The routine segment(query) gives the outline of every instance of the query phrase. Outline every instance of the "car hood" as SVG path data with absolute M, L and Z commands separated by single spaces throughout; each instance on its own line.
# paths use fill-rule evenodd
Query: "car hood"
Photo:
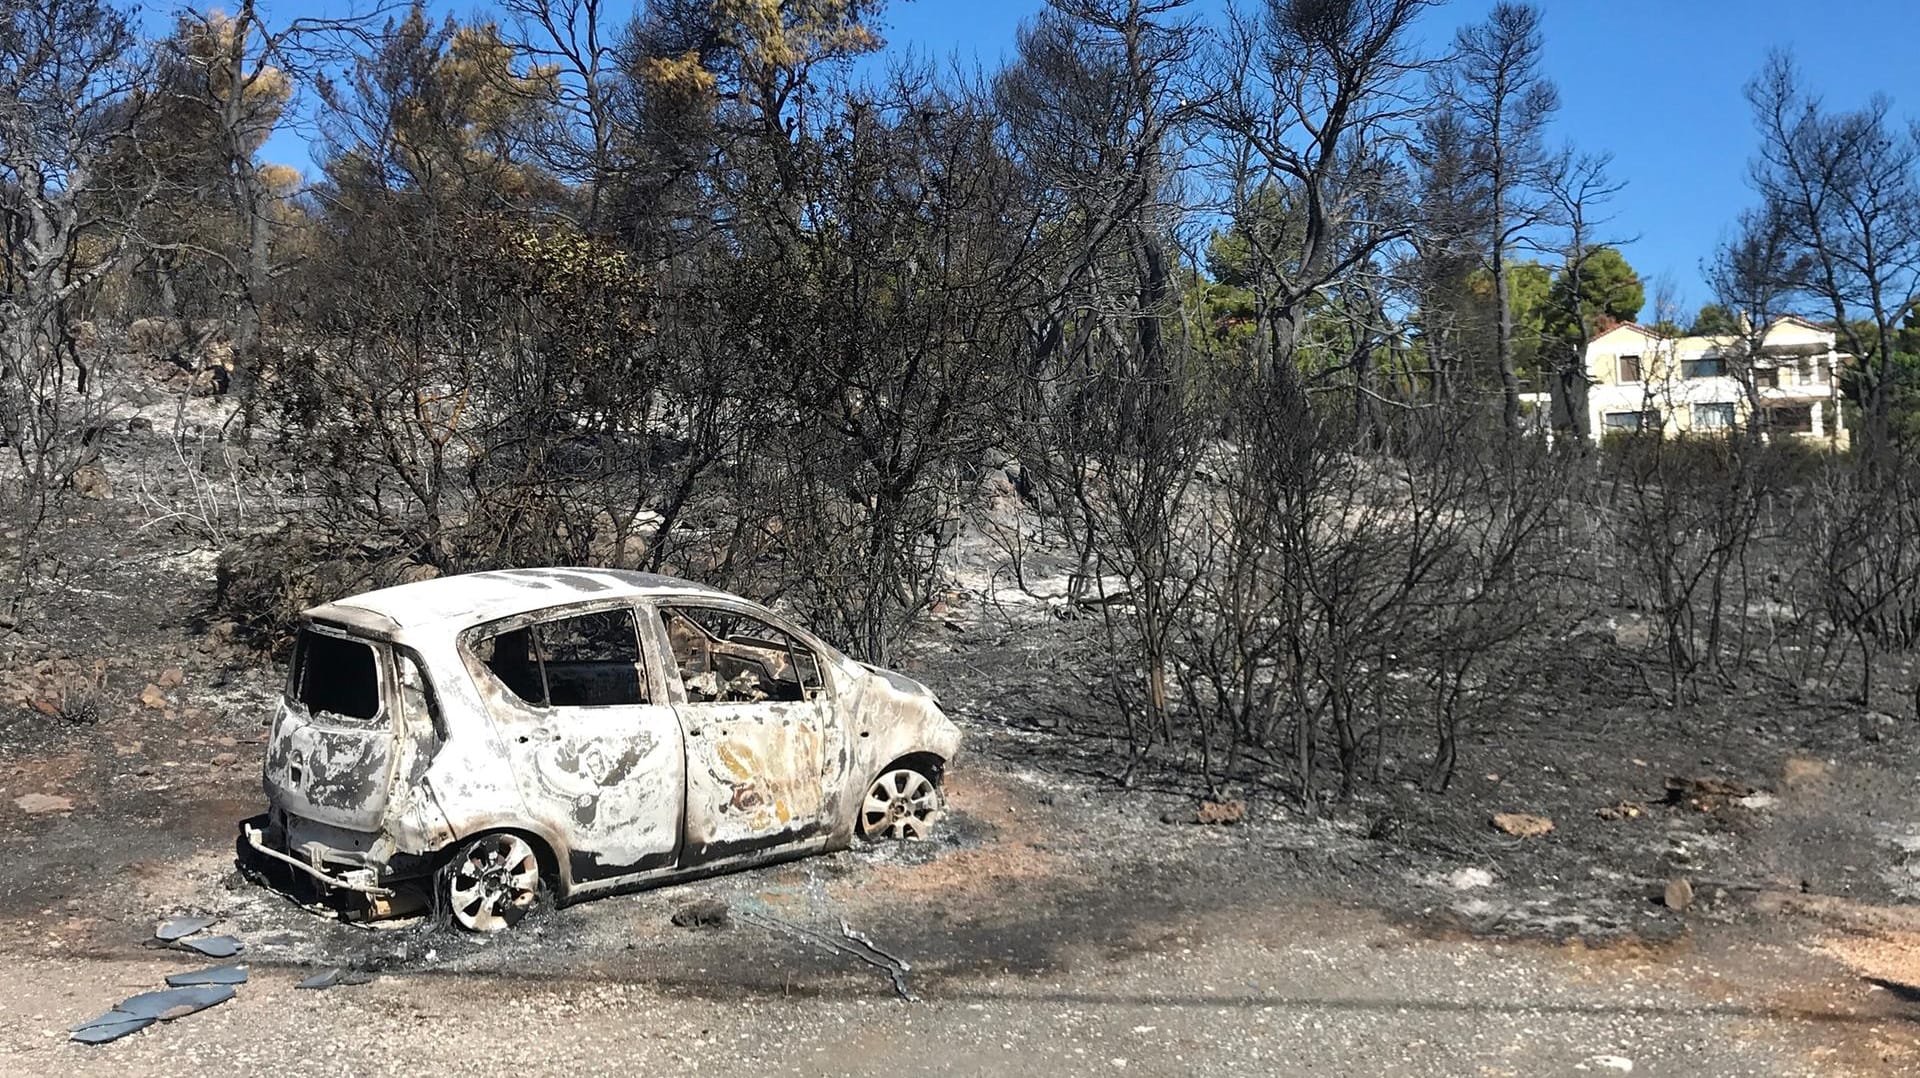
M 929 687 L 898 672 L 860 661 L 861 667 L 886 681 L 895 689 L 905 694 L 924 696 L 934 699 L 937 704 L 937 697 Z

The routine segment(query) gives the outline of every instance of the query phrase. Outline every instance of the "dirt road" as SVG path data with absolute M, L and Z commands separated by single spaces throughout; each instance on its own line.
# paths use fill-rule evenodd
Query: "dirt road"
M 1062 781 L 987 764 L 956 779 L 956 816 L 944 842 L 843 853 L 677 888 L 620 896 L 540 915 L 506 938 L 477 939 L 415 924 L 375 930 L 334 923 L 234 878 L 218 811 L 160 822 L 144 852 L 84 812 L 12 822 L 1 932 L 11 990 L 0 1023 L 0 1056 L 10 1071 L 30 1073 L 873 1074 L 1833 1075 L 1913 1073 L 1920 1060 L 1911 990 L 1864 979 L 1878 961 L 1884 978 L 1914 958 L 1898 932 L 1867 938 L 1798 912 L 1704 922 L 1657 946 L 1620 940 L 1605 946 L 1483 940 L 1370 908 L 1365 895 L 1321 878 L 1296 829 L 1171 827 Z M 204 960 L 142 946 L 159 916 L 207 912 L 248 943 L 252 976 L 235 1001 L 99 1048 L 67 1043 L 65 1028 Z M 905 1001 L 881 971 L 823 947 L 846 923 L 911 964 Z M 720 929 L 674 928 L 672 910 L 701 895 L 728 901 L 733 921 Z M 368 983 L 305 992 L 292 986 L 317 966 L 363 970 Z

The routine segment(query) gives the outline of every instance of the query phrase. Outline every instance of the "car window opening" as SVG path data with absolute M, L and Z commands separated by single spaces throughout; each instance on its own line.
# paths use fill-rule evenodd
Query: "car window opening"
M 293 682 L 295 699 L 307 708 L 309 715 L 327 714 L 347 719 L 372 720 L 378 716 L 380 709 L 380 690 L 378 669 L 373 648 L 369 644 L 304 628 L 297 641 Z
M 823 686 L 817 657 L 785 631 L 747 615 L 715 609 L 671 608 L 661 611 L 672 653 L 689 703 L 799 702 L 818 694 Z
M 475 643 L 474 653 L 505 687 L 527 704 L 544 707 L 586 707 L 635 705 L 649 702 L 641 670 L 635 620 L 631 609 L 616 609 L 562 618 L 489 636 Z

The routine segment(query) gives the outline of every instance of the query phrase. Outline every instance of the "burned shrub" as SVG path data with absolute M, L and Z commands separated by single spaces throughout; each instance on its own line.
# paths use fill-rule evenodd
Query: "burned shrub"
M 287 643 L 301 611 L 342 596 L 438 576 L 438 570 L 392 547 L 382 547 L 370 541 L 344 542 L 297 524 L 291 524 L 244 538 L 223 550 L 217 559 L 213 615 L 218 619 L 236 624 L 240 642 L 276 652 Z

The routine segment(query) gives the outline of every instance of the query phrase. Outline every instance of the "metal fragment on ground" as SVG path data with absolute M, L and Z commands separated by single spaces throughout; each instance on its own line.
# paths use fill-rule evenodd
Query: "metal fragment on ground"
M 107 1043 L 143 1029 L 153 1024 L 155 1020 L 151 1018 L 139 1018 L 123 1015 L 116 1011 L 110 1011 L 88 1023 L 73 1029 L 70 1033 L 70 1039 L 77 1042 L 91 1044 Z
M 229 985 L 246 983 L 249 975 L 249 969 L 246 965 L 230 964 L 193 971 L 168 975 L 165 982 L 170 986 L 181 987 L 200 985 Z
M 217 936 L 203 939 L 183 939 L 176 941 L 180 946 L 191 949 L 209 957 L 226 958 L 239 954 L 244 948 L 244 943 L 231 936 Z
M 162 922 L 155 928 L 154 937 L 165 942 L 173 942 L 202 931 L 214 924 L 217 919 L 210 917 L 177 917 Z
M 842 938 L 837 938 L 760 910 L 743 909 L 737 911 L 741 920 L 758 927 L 780 932 L 834 954 L 853 958 L 887 974 L 900 998 L 909 1002 L 918 1002 L 920 998 L 907 987 L 905 975 L 912 968 L 909 964 L 877 947 L 863 934 L 858 932 L 845 922 L 841 922 Z
M 204 984 L 151 991 L 130 997 L 115 1006 L 114 1011 L 136 1018 L 146 1018 L 168 1021 L 200 1011 L 234 998 L 235 992 L 230 984 Z
M 332 967 L 308 977 L 294 986 L 299 989 L 322 990 L 339 985 L 351 986 L 370 983 L 374 976 L 366 971 L 350 968 Z
M 107 1043 L 143 1029 L 159 1021 L 170 1021 L 217 1005 L 235 997 L 234 989 L 229 984 L 204 984 L 141 993 L 122 1001 L 110 1010 L 71 1028 L 70 1036 L 73 1041 L 91 1044 Z
M 306 978 L 295 985 L 296 989 L 321 990 L 333 987 L 341 982 L 344 976 L 344 971 L 337 967 L 333 967 L 322 971 Z

